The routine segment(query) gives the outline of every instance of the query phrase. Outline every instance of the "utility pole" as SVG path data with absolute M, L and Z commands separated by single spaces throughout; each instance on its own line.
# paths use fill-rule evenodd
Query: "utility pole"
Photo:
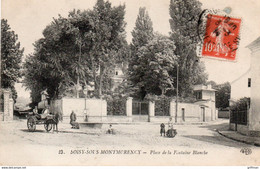
M 177 80 L 176 84 L 177 82 L 176 89 L 176 110 L 175 119 L 175 123 L 177 123 L 178 111 L 178 92 L 179 88 L 178 90 L 179 76 L 178 78 L 179 74 L 179 67 L 178 62 L 176 65 L 177 69 L 176 78 L 177 78 L 176 82 Z M 191 50 L 190 48 L 187 52 L 186 58 L 187 57 Z
M 178 80 L 179 72 L 179 68 L 178 67 L 179 67 L 177 63 L 177 74 L 176 76 L 177 80 L 176 84 L 177 82 L 176 91 L 176 108 L 175 119 L 175 123 L 177 123 L 177 119 L 178 115 L 177 117 L 178 113 Z
M 79 53 L 78 64 L 77 77 L 77 83 L 76 94 L 76 98 L 79 98 L 79 86 L 80 88 L 79 79 L 79 70 L 80 68 L 79 67 L 81 55 L 81 43 L 82 43 L 80 39 L 79 46 Z

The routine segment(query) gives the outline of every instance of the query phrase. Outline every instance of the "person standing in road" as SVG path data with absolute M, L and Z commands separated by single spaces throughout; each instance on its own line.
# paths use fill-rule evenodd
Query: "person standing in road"
M 167 133 L 168 137 L 173 137 L 174 136 L 174 132 L 173 125 L 172 117 L 170 117 L 169 120 L 168 125 L 168 129 Z
M 72 128 L 77 128 L 78 129 L 79 128 L 79 124 L 76 122 L 77 118 L 75 113 L 74 112 L 73 110 L 72 113 L 70 115 L 70 123 L 72 126 Z
M 168 129 L 170 129 L 168 130 L 173 129 L 173 124 L 172 117 L 170 117 L 169 120 L 168 125 Z

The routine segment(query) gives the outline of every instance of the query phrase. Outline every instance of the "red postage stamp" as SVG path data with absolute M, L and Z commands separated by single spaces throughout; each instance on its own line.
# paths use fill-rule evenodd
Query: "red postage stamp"
M 234 61 L 236 58 L 236 54 L 238 47 L 240 38 L 239 36 L 239 32 L 241 23 L 241 19 L 233 18 L 225 16 L 223 16 L 208 14 L 207 17 L 206 30 L 204 38 L 203 46 L 202 51 L 202 56 L 207 57 L 212 57 Z

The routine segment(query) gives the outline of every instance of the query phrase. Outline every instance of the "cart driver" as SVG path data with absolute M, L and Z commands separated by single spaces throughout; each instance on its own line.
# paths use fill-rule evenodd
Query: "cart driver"
M 33 110 L 33 114 L 36 115 L 38 114 L 38 107 L 36 105 L 35 108 Z
M 40 118 L 41 120 L 41 116 L 38 112 L 38 107 L 36 105 L 35 108 L 33 109 L 33 113 L 39 121 Z
M 44 119 L 50 114 L 49 107 L 48 105 L 45 110 L 44 110 L 42 115 L 41 113 L 41 119 Z

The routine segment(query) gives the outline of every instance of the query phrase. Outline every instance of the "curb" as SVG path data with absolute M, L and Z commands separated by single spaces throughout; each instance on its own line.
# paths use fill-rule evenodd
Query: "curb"
M 222 136 L 235 141 L 241 142 L 246 144 L 253 145 L 259 147 L 260 147 L 260 144 L 258 143 L 248 141 L 242 140 L 232 137 L 229 136 L 222 133 L 218 130 L 216 130 L 221 136 L 222 134 Z
M 96 123 L 94 124 L 103 124 L 107 125 L 105 124 L 121 125 L 160 125 L 162 123 L 166 124 L 169 122 L 79 122 L 79 124 L 88 124 L 88 123 L 92 124 Z M 193 122 L 189 123 L 172 123 L 175 125 L 206 125 L 211 123 L 208 122 Z

